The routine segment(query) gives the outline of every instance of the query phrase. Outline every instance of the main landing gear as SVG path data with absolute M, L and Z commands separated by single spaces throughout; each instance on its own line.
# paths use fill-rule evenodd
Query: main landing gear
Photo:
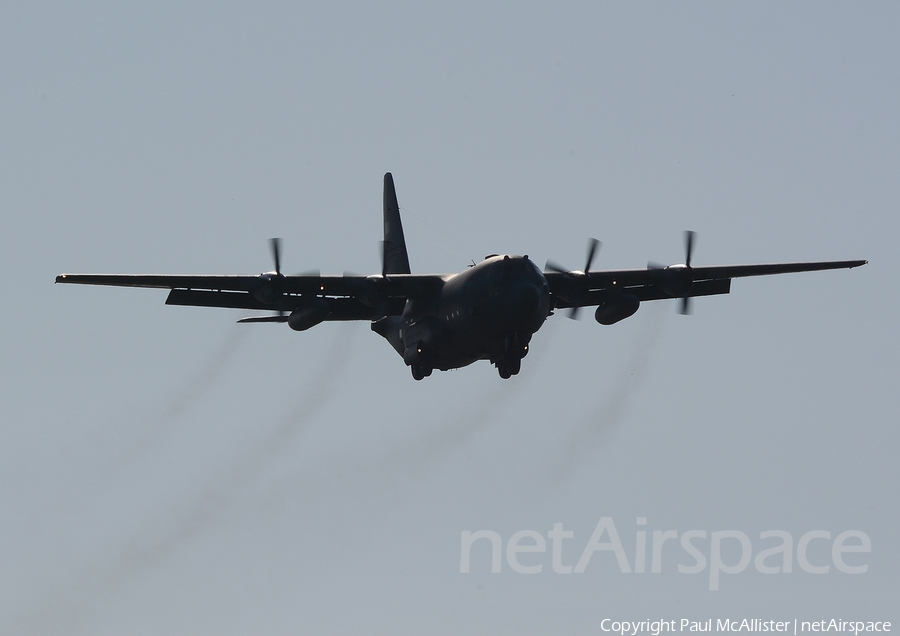
M 506 338 L 503 356 L 498 359 L 493 361 L 501 378 L 506 379 L 518 374 L 521 368 L 521 360 L 528 352 L 528 342 L 529 338 L 523 342 L 521 337 L 516 334 L 512 334 Z
M 432 374 L 433 368 L 423 363 L 419 362 L 413 364 L 410 366 L 413 378 L 418 381 L 424 379 Z
M 521 358 L 513 358 L 509 359 L 499 360 L 496 364 L 499 374 L 502 379 L 508 379 L 512 376 L 518 374 L 521 368 Z

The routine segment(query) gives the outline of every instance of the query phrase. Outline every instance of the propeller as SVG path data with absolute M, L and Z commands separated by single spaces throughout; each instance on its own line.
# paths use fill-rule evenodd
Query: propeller
M 691 297 L 689 296 L 681 296 L 681 303 L 679 311 L 680 315 L 691 315 L 691 305 L 690 301 Z
M 660 288 L 667 293 L 681 299 L 679 314 L 690 315 L 690 296 L 686 295 L 693 283 L 691 264 L 692 254 L 696 232 L 688 230 L 684 232 L 685 242 L 685 262 L 681 264 L 666 266 L 653 262 L 648 262 L 647 269 L 656 270 L 662 270 Z
M 685 240 L 685 254 L 686 252 L 685 267 L 689 273 L 690 284 L 694 283 L 691 271 L 691 260 L 694 240 L 696 235 L 696 232 L 688 230 L 684 232 Z M 690 313 L 691 297 L 686 295 L 681 297 L 680 315 L 689 315 Z
M 270 247 L 275 267 L 275 273 L 280 283 L 283 279 L 283 275 L 281 274 L 280 261 L 280 255 L 282 240 L 283 239 L 276 237 L 270 239 Z M 286 319 L 284 309 L 279 309 L 274 317 L 278 323 Z
M 254 288 L 250 290 L 252 295 L 258 300 L 264 304 L 271 305 L 277 302 L 283 294 L 284 284 L 284 277 L 281 271 L 280 253 L 281 249 L 281 238 L 272 238 L 269 242 L 272 255 L 275 267 L 274 271 L 265 272 L 259 275 L 258 280 Z M 278 310 L 278 317 L 283 316 L 283 310 Z
M 686 259 L 685 263 L 686 267 L 690 268 L 693 244 L 696 232 L 688 230 L 684 232 L 685 238 L 685 243 Z
M 559 273 L 564 274 L 571 283 L 571 292 L 566 295 L 571 297 L 565 299 L 571 302 L 576 301 L 579 297 L 584 295 L 588 290 L 589 280 L 587 275 L 590 269 L 597 252 L 602 245 L 600 241 L 595 238 L 589 238 L 587 254 L 584 269 L 580 271 L 574 270 L 568 270 L 548 259 L 544 268 Z M 580 306 L 576 305 L 571 307 L 568 316 L 571 319 L 578 319 L 578 315 L 580 310 Z
M 280 252 L 282 239 L 278 238 L 271 238 L 269 241 L 275 267 L 275 271 L 276 275 L 281 275 L 280 266 Z
M 698 234 L 690 230 L 685 230 L 684 235 L 684 266 L 688 271 L 691 284 L 694 282 L 693 277 L 690 273 L 691 269 L 691 254 L 694 250 L 694 238 Z M 691 296 L 681 296 L 681 307 L 678 312 L 683 316 L 688 316 L 691 312 Z
M 600 241 L 595 238 L 590 238 L 588 245 L 588 252 L 585 265 L 583 272 L 586 275 L 589 270 L 597 251 L 601 245 L 602 245 Z
M 258 281 L 250 291 L 255 298 L 266 305 L 273 305 L 279 302 L 284 294 L 285 278 L 281 271 L 281 252 L 282 238 L 271 238 L 269 241 L 270 249 L 274 264 L 274 271 L 265 272 L 259 275 Z M 284 308 L 277 308 L 274 314 L 266 316 L 257 316 L 249 317 L 238 320 L 239 323 L 263 323 L 268 322 L 281 323 L 288 322 L 288 317 Z M 299 275 L 319 276 L 320 272 L 316 269 Z

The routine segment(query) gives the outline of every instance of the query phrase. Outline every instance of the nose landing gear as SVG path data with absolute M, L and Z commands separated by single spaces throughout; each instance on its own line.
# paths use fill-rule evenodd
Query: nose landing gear
M 432 374 L 433 368 L 422 362 L 418 362 L 410 365 L 412 375 L 414 379 L 418 381 L 424 379 Z

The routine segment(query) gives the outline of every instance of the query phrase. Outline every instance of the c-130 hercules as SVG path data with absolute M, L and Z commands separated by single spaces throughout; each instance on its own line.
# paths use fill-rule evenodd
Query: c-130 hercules
M 365 276 L 283 275 L 280 270 L 280 239 L 271 239 L 275 270 L 257 275 L 143 275 L 61 274 L 55 282 L 65 283 L 170 289 L 166 304 L 276 311 L 275 315 L 245 318 L 237 322 L 286 322 L 293 330 L 304 331 L 324 321 L 370 320 L 372 330 L 385 338 L 403 358 L 417 381 L 429 376 L 434 369 L 445 370 L 463 367 L 479 360 L 490 360 L 504 380 L 518 373 L 532 337 L 555 309 L 569 308 L 573 318 L 583 306 L 595 306 L 595 320 L 608 326 L 634 314 L 642 301 L 681 298 L 681 313 L 688 313 L 690 297 L 730 293 L 731 278 L 856 267 L 865 264 L 866 260 L 691 267 L 694 232 L 686 232 L 686 262 L 666 267 L 649 264 L 647 269 L 613 270 L 589 270 L 600 243 L 591 238 L 584 270 L 570 271 L 549 262 L 543 272 L 526 256 L 490 254 L 480 263 L 455 274 L 411 274 L 392 174 L 385 174 L 383 199 L 384 231 L 381 274 Z

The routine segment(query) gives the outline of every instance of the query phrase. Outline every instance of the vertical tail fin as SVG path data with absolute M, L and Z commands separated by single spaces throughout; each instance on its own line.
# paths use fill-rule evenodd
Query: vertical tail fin
M 382 259 L 382 270 L 383 275 L 392 274 L 410 274 L 410 269 L 408 257 L 399 210 L 399 206 L 391 173 L 387 172 L 384 177 L 383 209 L 384 229 L 384 235 Z

